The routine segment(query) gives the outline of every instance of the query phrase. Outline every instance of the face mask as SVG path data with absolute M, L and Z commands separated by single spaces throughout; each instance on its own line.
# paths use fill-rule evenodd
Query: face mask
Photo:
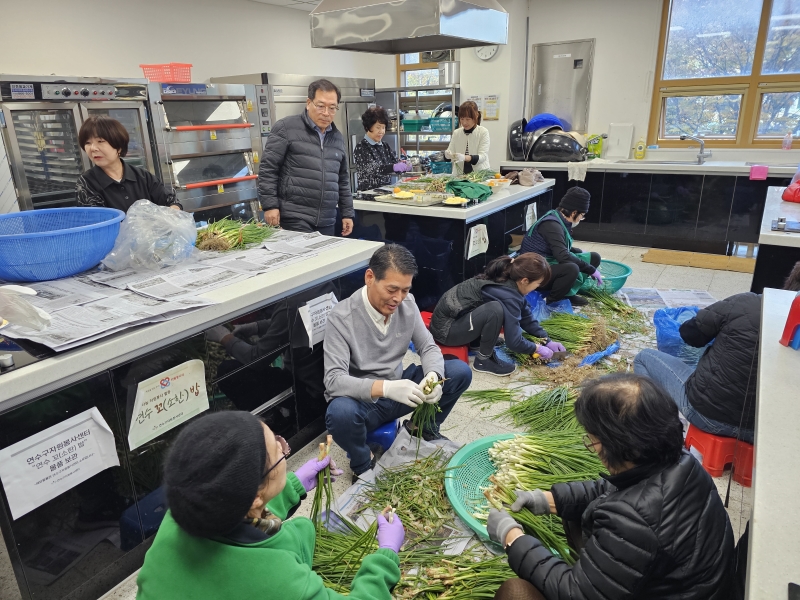
M 573 229 L 579 225 L 581 221 L 577 221 L 579 222 L 573 222 L 571 226 L 572 230 Z

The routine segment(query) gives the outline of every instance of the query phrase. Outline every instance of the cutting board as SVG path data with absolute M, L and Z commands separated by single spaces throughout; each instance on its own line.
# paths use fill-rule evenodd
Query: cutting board
M 608 139 L 604 141 L 604 158 L 609 159 L 625 159 L 629 158 L 634 134 L 634 125 L 630 123 L 613 123 L 609 125 L 608 134 Z

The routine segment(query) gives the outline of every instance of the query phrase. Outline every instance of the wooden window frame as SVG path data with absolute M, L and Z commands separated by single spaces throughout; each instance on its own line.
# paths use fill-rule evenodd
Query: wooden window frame
M 663 74 L 672 0 L 663 0 L 662 15 L 647 139 L 648 144 L 656 144 L 662 148 L 684 148 L 697 142 L 690 140 L 683 141 L 661 137 L 664 116 L 663 111 L 664 99 L 671 96 L 686 95 L 709 95 L 727 93 L 743 94 L 735 141 L 710 137 L 705 138 L 707 148 L 780 148 L 783 136 L 756 138 L 763 94 L 775 92 L 800 92 L 800 74 L 761 75 L 761 71 L 773 4 L 773 0 L 764 0 L 756 42 L 751 75 L 694 79 L 663 79 Z
M 412 71 L 428 69 L 438 69 L 438 62 L 417 63 L 407 64 L 402 64 L 400 53 L 396 57 L 397 87 L 404 87 L 402 81 L 403 73 L 407 71 Z

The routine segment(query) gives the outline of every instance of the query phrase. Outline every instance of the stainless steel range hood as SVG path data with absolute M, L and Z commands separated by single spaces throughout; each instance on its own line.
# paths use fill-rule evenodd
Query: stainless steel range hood
M 310 14 L 312 47 L 337 49 L 385 54 L 394 54 L 476 47 L 485 45 L 506 44 L 508 35 L 508 14 L 496 0 L 347 0 L 323 0 Z

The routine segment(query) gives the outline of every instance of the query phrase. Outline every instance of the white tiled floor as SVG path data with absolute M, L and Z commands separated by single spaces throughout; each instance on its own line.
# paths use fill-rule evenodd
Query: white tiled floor
M 641 258 L 648 249 L 623 246 L 578 242 L 582 250 L 599 252 L 603 257 L 625 263 L 632 267 L 633 273 L 626 285 L 630 287 L 651 287 L 707 290 L 718 299 L 749 290 L 752 275 L 740 273 L 642 263 Z M 465 402 L 459 402 L 443 426 L 443 433 L 454 441 L 466 443 L 490 434 L 511 431 L 507 426 L 491 419 L 492 415 L 500 411 L 501 407 L 483 411 Z M 734 531 L 738 539 L 750 514 L 751 490 L 732 483 L 728 511 Z M 134 600 L 136 591 L 134 575 L 102 598 L 120 600 Z M 346 472 L 333 487 L 338 493 L 349 487 L 350 473 L 344 452 L 336 446 L 333 451 L 334 459 Z M 289 469 L 294 469 L 317 453 L 318 440 L 294 452 L 288 463 Z M 505 385 L 510 381 L 475 372 L 471 389 L 489 389 Z M 722 477 L 715 480 L 724 501 L 728 485 L 728 477 Z M 298 511 L 299 515 L 307 514 L 311 504 L 307 502 Z M 7 597 L 0 588 L 0 598 Z

